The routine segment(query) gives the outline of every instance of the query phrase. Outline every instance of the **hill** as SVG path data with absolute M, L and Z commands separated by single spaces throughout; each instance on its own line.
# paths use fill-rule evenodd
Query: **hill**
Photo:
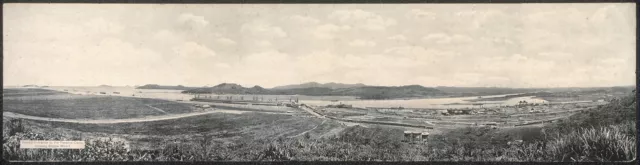
M 370 86 L 351 88 L 337 89 L 332 92 L 340 95 L 353 96 L 358 96 L 362 99 L 385 99 L 402 98 L 413 97 L 436 96 L 441 96 L 446 94 L 446 93 L 434 88 L 430 88 L 418 85 L 409 85 L 405 86 Z
M 515 93 L 524 93 L 533 92 L 541 90 L 540 88 L 512 88 L 490 87 L 455 87 L 439 86 L 434 89 L 437 89 L 444 92 L 454 94 L 465 96 L 487 95 L 512 94 Z
M 579 92 L 583 94 L 588 93 L 606 93 L 604 92 L 613 93 L 622 93 L 630 91 L 634 89 L 634 86 L 626 86 L 604 87 L 571 87 L 549 88 L 514 88 L 492 87 L 457 87 L 439 86 L 434 88 L 456 96 L 469 96 L 492 95 L 523 93 L 546 92 L 556 93 L 569 92 Z
M 271 89 L 291 89 L 310 88 L 324 88 L 335 89 L 346 88 L 359 87 L 363 87 L 367 85 L 361 83 L 353 84 L 333 83 L 334 82 L 324 84 L 315 82 L 309 82 L 307 83 L 290 85 L 278 86 Z
M 231 83 L 223 83 L 212 87 L 200 88 L 199 88 L 183 91 L 183 93 L 204 93 L 225 94 L 269 94 L 272 92 L 259 86 L 255 86 L 251 88 L 247 88 L 237 84 Z
M 163 86 L 155 84 L 148 84 L 141 86 L 135 88 L 137 89 L 160 89 L 177 90 L 185 90 L 194 89 L 198 87 L 186 87 L 181 85 L 175 86 Z
M 445 93 L 436 89 L 424 87 L 419 85 L 397 86 L 367 86 L 343 88 L 315 87 L 296 88 L 284 89 L 265 89 L 259 86 L 255 86 L 251 88 L 247 88 L 237 84 L 227 83 L 223 83 L 216 86 L 207 88 L 201 88 L 184 91 L 182 93 L 204 93 L 227 94 L 259 94 L 282 95 L 297 95 L 320 96 L 355 96 L 364 99 L 391 99 L 396 98 L 419 97 L 444 95 Z

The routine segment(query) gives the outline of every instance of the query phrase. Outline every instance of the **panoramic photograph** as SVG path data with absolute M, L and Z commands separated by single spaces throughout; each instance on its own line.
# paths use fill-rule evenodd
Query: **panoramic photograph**
M 134 4 L 3 4 L 3 26 L 2 159 L 9 162 L 128 161 L 429 161 L 506 162 L 607 162 L 634 161 L 636 157 L 636 8 L 634 3 L 555 3 L 547 4 Z

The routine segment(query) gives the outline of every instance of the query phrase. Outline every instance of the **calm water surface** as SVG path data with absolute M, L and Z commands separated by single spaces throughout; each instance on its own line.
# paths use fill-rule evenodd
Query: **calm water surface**
M 219 97 L 225 99 L 227 96 L 231 96 L 235 99 L 251 100 L 256 97 L 265 101 L 272 100 L 287 101 L 297 97 L 301 103 L 319 106 L 337 104 L 349 104 L 355 107 L 393 107 L 416 108 L 462 108 L 478 106 L 473 103 L 482 103 L 484 107 L 515 105 L 520 101 L 526 101 L 530 103 L 546 103 L 546 101 L 538 98 L 534 98 L 530 96 L 513 98 L 502 101 L 487 101 L 471 102 L 466 100 L 476 99 L 479 97 L 463 97 L 441 98 L 412 99 L 408 100 L 358 100 L 354 97 L 348 96 L 302 96 L 280 95 L 223 95 Z M 48 87 L 51 89 L 63 91 L 66 90 L 71 93 L 82 94 L 96 94 L 100 95 L 100 92 L 105 92 L 105 95 L 122 96 L 131 96 L 149 98 L 176 100 L 188 100 L 196 96 L 194 95 L 181 93 L 181 90 L 168 90 L 146 89 L 136 89 L 133 87 Z M 489 95 L 487 96 L 482 96 L 482 98 L 503 97 L 507 95 Z M 217 94 L 210 97 L 217 97 Z M 514 94 L 506 94 L 509 95 L 516 95 Z

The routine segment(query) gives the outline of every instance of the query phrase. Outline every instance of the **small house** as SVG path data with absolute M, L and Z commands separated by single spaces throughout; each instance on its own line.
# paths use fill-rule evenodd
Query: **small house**
M 412 139 L 412 132 L 410 131 L 404 131 L 404 137 L 405 141 L 411 141 Z
M 494 129 L 496 129 L 498 124 L 497 122 L 488 122 L 484 124 L 482 125 L 484 125 Z
M 448 110 L 437 110 L 437 113 L 444 115 L 449 115 Z
M 523 143 L 523 140 L 513 140 L 515 141 L 510 141 L 506 144 L 509 145 L 519 145 Z
M 427 132 L 422 132 L 421 135 L 421 139 L 425 140 L 428 139 L 429 133 Z
M 422 140 L 426 140 L 428 137 L 429 133 L 425 132 L 420 132 L 408 131 L 404 131 L 404 140 L 408 142 L 418 141 Z

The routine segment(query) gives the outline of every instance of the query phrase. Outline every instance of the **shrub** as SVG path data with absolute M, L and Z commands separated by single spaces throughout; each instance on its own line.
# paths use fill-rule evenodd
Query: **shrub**
M 573 132 L 565 136 L 558 137 L 547 145 L 548 149 L 553 156 L 554 154 L 556 160 L 569 161 L 622 161 L 631 160 L 636 157 L 636 145 L 635 136 L 629 136 L 625 129 L 630 126 L 616 125 L 611 126 L 598 128 L 582 128 L 578 131 Z

